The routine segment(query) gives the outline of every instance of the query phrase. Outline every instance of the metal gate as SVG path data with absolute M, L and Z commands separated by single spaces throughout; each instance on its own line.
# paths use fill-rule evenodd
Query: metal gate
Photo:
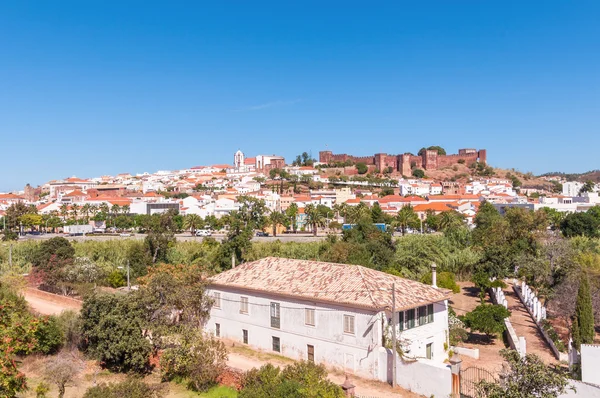
M 484 380 L 491 383 L 498 382 L 494 374 L 485 369 L 477 367 L 469 367 L 465 369 L 460 371 L 460 394 L 461 398 L 480 398 L 477 394 L 476 386 L 480 381 Z

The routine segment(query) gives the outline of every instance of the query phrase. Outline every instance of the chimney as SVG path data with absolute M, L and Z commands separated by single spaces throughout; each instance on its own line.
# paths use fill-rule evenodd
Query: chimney
M 431 266 L 432 272 L 432 286 L 436 288 L 437 288 L 437 273 L 436 268 L 437 270 L 437 265 L 434 263 L 433 262 Z

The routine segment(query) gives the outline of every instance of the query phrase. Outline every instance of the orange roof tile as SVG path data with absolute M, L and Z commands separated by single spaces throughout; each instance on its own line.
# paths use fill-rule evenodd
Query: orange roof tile
M 219 287 L 238 288 L 277 295 L 300 298 L 332 303 L 345 304 L 376 310 L 392 308 L 392 287 L 395 283 L 396 309 L 400 310 L 412 308 L 431 303 L 443 301 L 451 296 L 449 291 L 361 266 L 271 257 L 267 257 L 257 261 L 246 263 L 210 278 L 209 282 L 211 287 Z

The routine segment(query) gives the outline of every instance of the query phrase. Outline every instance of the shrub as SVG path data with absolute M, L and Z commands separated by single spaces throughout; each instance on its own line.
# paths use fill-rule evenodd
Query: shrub
M 416 177 L 417 178 L 424 178 L 425 176 L 425 172 L 421 169 L 414 169 L 412 172 L 412 176 Z
M 493 336 L 504 332 L 505 328 L 504 319 L 510 316 L 511 313 L 505 307 L 500 305 L 481 304 L 472 311 L 460 318 L 463 323 L 473 331 L 478 331 L 487 335 L 489 341 Z
M 54 354 L 64 345 L 64 334 L 56 317 L 55 316 L 51 316 L 44 319 L 41 319 L 38 325 L 35 335 L 37 341 L 35 351 L 45 354 Z
M 70 310 L 68 311 L 64 311 L 59 315 L 56 318 L 57 323 L 61 330 L 63 335 L 64 346 L 68 349 L 72 350 L 78 348 L 81 342 L 81 319 L 78 313 L 74 311 Z
M 452 272 L 439 272 L 437 276 L 437 286 L 441 288 L 452 290 L 453 293 L 460 293 L 460 286 L 456 283 L 455 276 Z M 432 274 L 428 273 L 423 277 L 421 281 L 422 283 L 432 285 Z
M 160 398 L 165 396 L 167 391 L 162 385 L 151 385 L 144 383 L 140 378 L 129 377 L 124 381 L 119 383 L 101 384 L 97 386 L 89 388 L 84 395 L 83 398 Z
M 227 358 L 227 351 L 223 343 L 219 340 L 208 335 L 204 335 L 200 332 L 194 329 L 187 329 L 183 334 L 180 342 L 177 346 L 165 349 L 160 360 L 163 380 L 173 380 L 184 381 L 190 389 L 197 391 L 205 391 L 216 384 L 217 378 L 225 367 Z
M 126 281 L 125 277 L 121 271 L 119 270 L 114 270 L 108 275 L 107 280 L 107 281 L 110 286 L 114 288 L 118 288 L 126 285 Z

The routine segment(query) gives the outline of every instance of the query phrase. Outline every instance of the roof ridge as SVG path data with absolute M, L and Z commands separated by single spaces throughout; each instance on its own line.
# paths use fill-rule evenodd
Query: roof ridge
M 369 297 L 375 307 L 377 304 L 375 300 L 372 295 L 366 280 L 362 272 L 362 267 L 358 265 L 357 266 L 361 279 L 368 293 Z

